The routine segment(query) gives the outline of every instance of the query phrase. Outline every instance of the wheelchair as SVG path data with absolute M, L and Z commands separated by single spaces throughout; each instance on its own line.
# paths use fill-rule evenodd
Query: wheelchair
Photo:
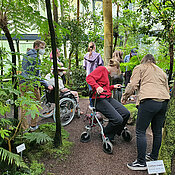
M 96 105 L 97 93 L 96 94 L 94 103 L 94 107 L 92 107 L 92 113 L 90 115 L 86 115 L 86 119 L 90 122 L 87 123 L 89 124 L 85 126 L 86 131 L 82 132 L 81 136 L 80 137 L 80 141 L 84 143 L 86 143 L 90 141 L 91 139 L 91 134 L 92 128 L 96 126 L 98 124 L 100 128 L 101 132 L 101 138 L 103 143 L 102 148 L 103 146 L 103 151 L 108 154 L 112 154 L 113 152 L 113 145 L 110 141 L 108 137 L 105 136 L 104 131 L 104 127 L 103 125 L 105 120 L 101 117 L 99 118 L 98 114 L 95 108 Z M 125 127 L 122 132 L 121 135 L 123 139 L 127 142 L 130 142 L 132 140 L 132 136 L 130 131 Z
M 69 91 L 61 93 L 60 94 L 60 99 L 59 103 L 60 107 L 60 113 L 61 125 L 64 126 L 68 125 L 73 119 L 75 115 L 75 114 L 77 110 L 77 116 L 80 117 L 80 110 L 79 105 L 76 98 L 75 99 L 74 95 Z M 41 106 L 42 108 L 40 112 L 40 117 L 44 118 L 48 118 L 52 116 L 53 116 L 54 121 L 56 121 L 55 116 L 55 105 L 54 90 L 50 91 L 46 90 L 45 89 L 44 94 L 41 98 Z

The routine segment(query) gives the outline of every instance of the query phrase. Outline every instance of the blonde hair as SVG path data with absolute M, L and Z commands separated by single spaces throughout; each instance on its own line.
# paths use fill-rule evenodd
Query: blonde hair
M 121 73 L 120 68 L 120 62 L 118 60 L 114 59 L 110 59 L 109 62 L 108 66 L 109 65 L 111 67 L 116 67 L 117 69 L 117 74 L 120 74 Z
M 141 64 L 150 63 L 152 63 L 156 64 L 156 62 L 154 56 L 152 54 L 149 54 L 145 55 L 141 61 Z
M 93 55 L 92 54 L 92 52 L 95 48 L 95 43 L 94 42 L 90 42 L 88 48 L 89 56 Z

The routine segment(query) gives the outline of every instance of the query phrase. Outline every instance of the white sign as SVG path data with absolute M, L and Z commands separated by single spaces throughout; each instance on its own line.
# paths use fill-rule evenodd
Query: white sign
M 146 162 L 148 170 L 148 174 L 152 174 L 165 173 L 166 172 L 165 169 L 164 165 L 163 160 L 158 160 L 156 161 L 152 161 Z
M 24 142 L 23 144 L 20 145 L 16 147 L 17 151 L 17 153 L 21 152 L 26 149 L 25 146 Z

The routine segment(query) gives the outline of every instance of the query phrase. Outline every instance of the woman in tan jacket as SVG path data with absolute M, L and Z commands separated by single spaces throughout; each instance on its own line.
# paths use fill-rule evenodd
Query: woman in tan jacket
M 142 60 L 140 65 L 136 66 L 133 71 L 130 82 L 127 86 L 121 100 L 122 103 L 125 104 L 128 97 L 133 94 L 136 89 L 138 91 L 138 95 L 136 103 L 137 107 L 138 105 L 138 110 L 136 126 L 137 148 L 137 158 L 134 162 L 127 164 L 128 168 L 132 170 L 145 170 L 147 169 L 146 165 L 146 161 L 153 160 L 157 160 L 161 144 L 162 136 L 162 130 L 163 124 L 165 120 L 165 115 L 168 102 L 170 98 L 169 92 L 168 81 L 166 75 L 163 70 L 156 66 L 156 62 L 152 54 L 147 54 Z M 151 127 L 153 134 L 153 142 L 152 149 L 151 153 L 146 154 L 147 143 L 146 140 L 146 131 L 151 122 Z

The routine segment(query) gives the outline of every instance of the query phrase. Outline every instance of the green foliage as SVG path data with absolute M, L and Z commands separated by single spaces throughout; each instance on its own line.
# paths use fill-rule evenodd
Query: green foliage
M 86 71 L 82 68 L 84 67 L 81 67 L 77 68 L 73 68 L 71 69 L 72 73 L 70 79 L 72 80 L 71 82 L 73 86 L 72 85 L 71 90 L 75 90 L 80 91 L 81 89 L 82 94 L 83 94 L 87 95 L 88 93 L 88 88 L 86 80 Z
M 44 17 L 40 15 L 40 11 L 36 10 L 38 9 L 38 1 L 28 0 L 22 1 L 16 0 L 18 1 L 4 0 L 0 2 L 1 9 L 1 13 L 6 14 L 7 16 L 8 21 L 12 21 L 11 22 L 7 22 L 9 30 L 14 32 L 12 33 L 17 36 L 19 39 L 19 33 L 26 33 L 27 31 L 31 31 L 28 29 L 35 30 L 40 26 L 40 25 L 45 18 Z M 25 20 L 25 24 L 24 22 Z M 13 38 L 13 35 L 12 36 Z
M 1 146 L 0 149 L 0 159 L 1 157 L 0 161 L 3 162 L 5 162 L 6 161 L 8 165 L 16 165 L 17 167 L 28 168 L 26 164 L 25 164 L 20 156 L 16 154 L 10 152 L 5 149 L 4 150 Z
M 44 169 L 44 165 L 42 162 L 41 164 L 36 161 L 32 161 L 30 168 L 31 175 L 40 175 L 44 173 L 45 167 Z
M 41 144 L 46 143 L 54 140 L 52 139 L 46 134 L 42 132 L 33 132 L 31 133 L 27 133 L 22 137 L 25 139 L 30 142 L 36 142 L 36 144 Z
M 138 55 L 137 56 L 133 56 L 128 63 L 121 63 L 120 66 L 122 72 L 125 72 L 127 66 L 127 70 L 133 70 L 136 65 L 140 64 L 140 59 Z
M 133 125 L 131 124 L 135 124 L 135 123 L 137 116 L 138 109 L 137 109 L 135 104 L 125 104 L 127 105 L 123 105 L 130 111 L 130 117 L 128 121 L 128 124 Z
M 172 158 L 175 154 L 175 133 L 174 135 L 175 131 L 175 99 L 173 96 L 171 100 L 170 99 L 169 107 L 166 114 L 166 118 L 164 130 L 163 134 L 163 138 L 161 148 L 160 150 L 159 159 L 163 160 L 164 162 L 165 167 L 166 171 L 165 175 L 169 175 L 171 174 Z

